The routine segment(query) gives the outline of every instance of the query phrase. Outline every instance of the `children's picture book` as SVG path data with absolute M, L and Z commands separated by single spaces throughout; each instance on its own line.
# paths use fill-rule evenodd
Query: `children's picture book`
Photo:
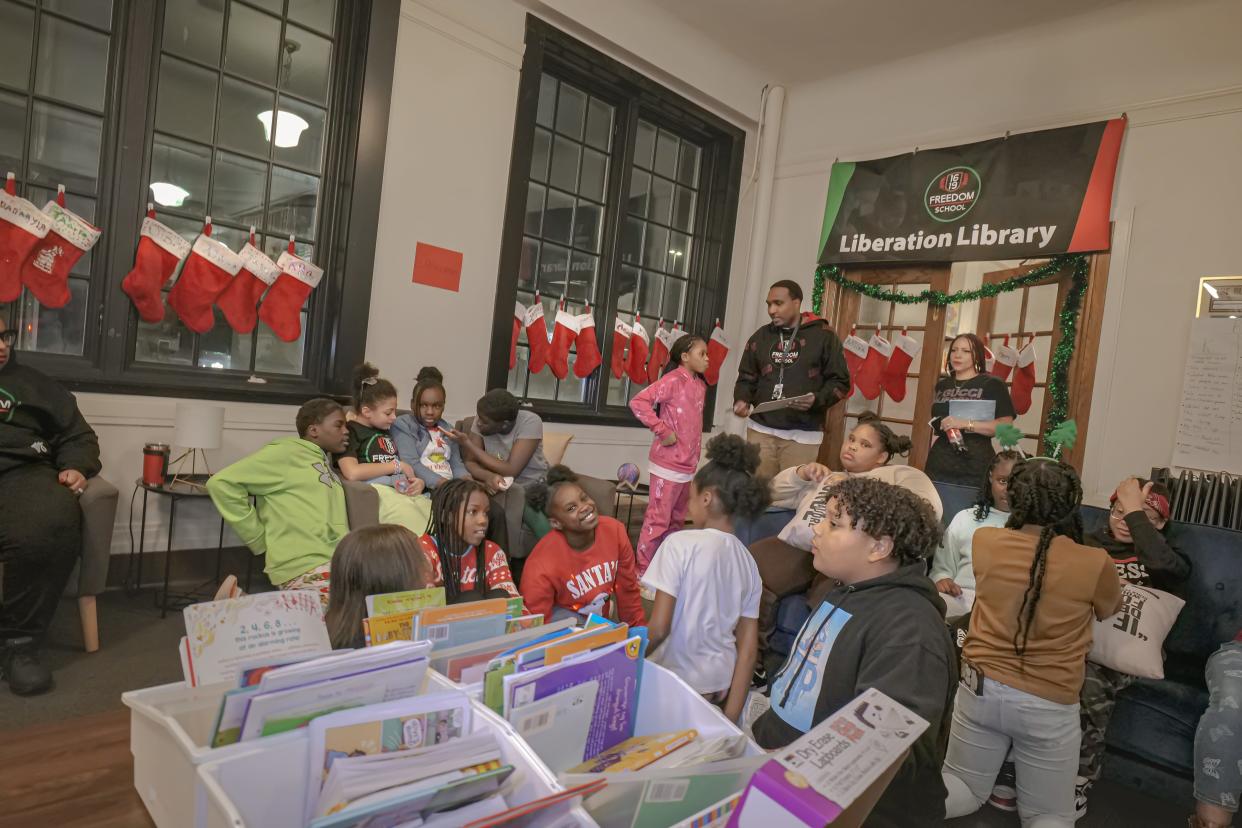
M 737 806 L 740 800 L 740 794 L 733 794 L 676 824 L 673 828 L 725 828 L 732 812 Z M 768 828 L 775 828 L 775 826 L 768 826 Z
M 416 617 L 414 634 L 415 640 L 430 640 L 434 652 L 504 635 L 507 621 L 505 616 L 499 614 L 477 617 L 471 617 L 437 623 L 424 626 Z
M 638 673 L 643 651 L 641 639 L 635 637 L 582 655 L 574 660 L 508 676 L 503 679 L 504 693 L 504 711 L 508 712 L 585 682 L 594 681 L 600 683 L 584 752 L 576 758 L 577 763 L 599 754 L 632 736 L 638 697 Z
M 431 668 L 443 674 L 453 681 L 473 683 L 483 680 L 483 675 L 491 659 L 505 651 L 551 633 L 556 633 L 573 626 L 571 621 L 509 632 L 504 635 L 454 647 L 439 649 L 432 655 Z M 466 669 L 472 670 L 470 679 L 463 675 Z
M 593 773 L 631 771 L 638 770 L 651 764 L 657 760 L 693 742 L 698 734 L 697 729 L 684 730 L 633 737 L 580 764 L 566 769 L 567 773 Z
M 648 767 L 638 771 L 598 774 L 561 774 L 560 781 L 568 787 L 601 776 L 608 780 L 608 786 L 585 801 L 585 807 L 600 825 L 623 825 L 635 828 L 664 828 L 678 823 L 744 790 L 749 779 L 768 758 L 761 755 L 690 767 L 674 771 Z M 770 822 L 763 828 L 785 828 L 780 822 Z
M 394 614 L 420 610 L 431 607 L 443 607 L 447 605 L 444 587 L 431 587 L 429 588 L 369 596 L 365 598 L 368 617 Z
M 466 823 L 461 828 L 495 828 L 502 825 L 508 828 L 533 828 L 548 817 L 547 810 L 560 805 L 572 805 L 576 798 L 593 794 L 607 785 L 606 780 L 592 781 L 554 794 L 513 807 L 484 818 Z
M 771 826 L 774 817 L 791 825 L 822 825 L 835 819 L 868 790 L 870 786 L 895 767 L 928 725 L 927 721 L 872 687 L 768 760 L 752 778 L 730 820 L 729 826 Z
M 384 704 L 375 704 L 356 710 L 346 710 L 316 718 L 308 728 L 308 784 L 304 808 L 308 820 L 317 815 L 315 810 L 322 788 L 335 759 L 341 757 L 368 756 L 447 743 L 468 732 L 471 721 L 471 706 L 467 696 L 459 692 L 445 692 L 406 698 Z
M 711 739 L 699 738 L 673 752 L 665 754 L 649 764 L 648 768 L 663 768 L 672 769 L 728 760 L 740 757 L 745 753 L 749 741 L 747 737 L 741 734 L 734 736 L 722 736 Z
M 421 690 L 428 663 L 424 657 L 413 661 L 324 681 L 272 692 L 262 692 L 249 697 L 239 740 L 244 741 L 297 729 L 314 719 L 340 710 L 374 704 L 390 699 L 397 699 L 415 695 Z
M 375 647 L 395 641 L 410 641 L 414 640 L 413 630 L 414 626 L 414 619 L 419 611 L 411 610 L 385 615 L 374 616 L 363 619 L 364 645 L 368 647 Z
M 508 617 L 509 602 L 517 599 L 496 598 L 441 607 L 428 608 L 419 612 L 418 623 L 423 628 L 437 624 L 465 619 L 492 616 Z
M 553 772 L 558 773 L 577 763 L 577 758 L 585 754 L 599 690 L 599 681 L 587 681 L 512 710 L 507 717 L 519 734 Z
M 331 648 L 318 593 L 310 590 L 281 590 L 191 605 L 182 611 L 186 629 L 181 657 L 187 686 L 193 687 L 224 682 L 236 684 L 241 663 L 253 663 L 257 657 L 272 662 L 307 653 L 328 653 Z
M 611 628 L 589 628 L 582 633 L 572 637 L 563 642 L 557 642 L 548 646 L 544 653 L 543 664 L 547 666 L 554 665 L 575 654 L 600 648 L 629 638 L 627 625 L 622 624 Z
M 497 793 L 515 769 L 511 764 L 483 769 L 469 769 L 460 771 L 451 778 L 440 777 L 419 781 L 377 793 L 354 802 L 339 812 L 313 820 L 309 828 L 345 828 L 349 826 L 372 828 L 386 828 L 390 826 L 421 825 L 425 816 L 452 809 Z
M 523 630 L 532 629 L 544 625 L 544 616 L 540 614 L 513 617 L 510 617 L 506 624 L 506 633 L 511 633 Z

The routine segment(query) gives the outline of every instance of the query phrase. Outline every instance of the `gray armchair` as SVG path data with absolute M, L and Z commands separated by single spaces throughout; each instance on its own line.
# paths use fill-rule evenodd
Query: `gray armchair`
M 96 604 L 96 597 L 106 586 L 119 493 L 116 487 L 101 477 L 89 479 L 79 501 L 83 513 L 82 534 L 82 556 L 69 582 L 68 591 L 77 596 L 85 650 L 92 653 L 99 649 L 99 637 Z

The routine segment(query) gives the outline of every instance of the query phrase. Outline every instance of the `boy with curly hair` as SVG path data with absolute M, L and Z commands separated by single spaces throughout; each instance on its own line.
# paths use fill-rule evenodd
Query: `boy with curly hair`
M 906 489 L 869 478 L 852 477 L 830 489 L 826 519 L 818 525 L 813 544 L 814 568 L 840 584 L 819 604 L 801 630 L 791 654 L 771 684 L 771 708 L 755 721 L 752 734 L 761 746 L 774 750 L 789 744 L 872 686 L 927 720 L 930 726 L 917 742 L 868 820 L 868 826 L 940 825 L 944 822 L 946 790 L 940 772 L 949 733 L 951 704 L 957 678 L 956 656 L 950 636 L 943 622 L 944 603 L 926 573 L 925 562 L 940 540 L 941 528 L 929 503 Z

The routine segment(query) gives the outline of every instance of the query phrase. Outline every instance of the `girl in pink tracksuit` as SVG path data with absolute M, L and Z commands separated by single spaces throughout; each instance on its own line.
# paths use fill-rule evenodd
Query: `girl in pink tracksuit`
M 679 337 L 670 350 L 669 367 L 661 378 L 638 394 L 630 403 L 631 410 L 655 435 L 649 455 L 650 496 L 636 552 L 637 572 L 641 578 L 664 538 L 669 534 L 683 527 L 687 511 L 690 484 L 699 462 L 704 407 L 707 387 L 702 375 L 708 368 L 707 345 L 703 338 L 688 334 Z

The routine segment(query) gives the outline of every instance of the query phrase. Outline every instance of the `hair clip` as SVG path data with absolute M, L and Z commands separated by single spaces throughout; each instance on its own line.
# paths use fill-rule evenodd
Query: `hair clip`
M 360 385 L 365 387 L 376 384 L 378 381 L 378 377 L 369 377 L 361 380 Z

